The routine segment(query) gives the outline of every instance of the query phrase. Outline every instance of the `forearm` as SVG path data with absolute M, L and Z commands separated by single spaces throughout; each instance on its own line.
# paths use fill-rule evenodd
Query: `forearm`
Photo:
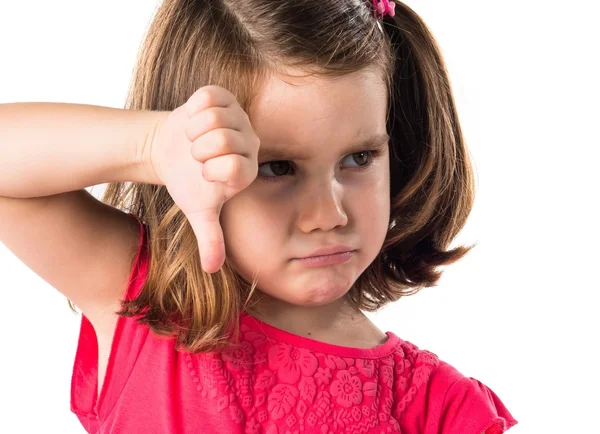
M 0 105 L 0 196 L 23 198 L 46 196 L 82 189 L 89 186 L 112 182 L 130 181 L 157 184 L 159 181 L 143 157 L 158 124 L 169 112 L 137 111 L 90 105 L 61 103 L 11 103 Z

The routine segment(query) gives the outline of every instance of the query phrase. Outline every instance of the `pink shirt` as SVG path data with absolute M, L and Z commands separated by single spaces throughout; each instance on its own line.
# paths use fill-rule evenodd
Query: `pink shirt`
M 173 340 L 154 335 L 147 326 L 138 324 L 134 319 L 120 317 L 117 323 L 104 382 L 98 398 L 97 393 L 98 350 L 95 332 L 89 320 L 83 314 L 71 385 L 71 408 L 89 433 L 123 434 L 216 433 L 262 433 L 273 434 L 318 433 L 489 434 L 501 433 L 518 423 L 492 390 L 474 378 L 467 377 L 429 351 L 420 349 L 389 331 L 385 343 L 370 350 L 338 346 L 287 333 L 244 313 L 240 317 L 242 340 L 238 350 L 196 355 L 176 351 Z M 148 266 L 146 251 L 147 228 L 140 223 L 140 242 L 125 298 L 134 297 L 141 288 Z

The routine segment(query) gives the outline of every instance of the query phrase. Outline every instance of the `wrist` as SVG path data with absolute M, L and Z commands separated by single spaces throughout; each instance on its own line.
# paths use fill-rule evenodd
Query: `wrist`
M 144 127 L 142 132 L 136 142 L 133 160 L 134 171 L 137 175 L 135 181 L 145 183 L 159 185 L 164 185 L 157 171 L 152 158 L 152 150 L 155 139 L 159 131 L 160 126 L 170 113 L 169 111 L 139 111 L 144 118 Z

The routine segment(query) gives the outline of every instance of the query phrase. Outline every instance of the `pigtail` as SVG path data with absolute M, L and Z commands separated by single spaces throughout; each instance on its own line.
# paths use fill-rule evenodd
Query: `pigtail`
M 384 304 L 415 293 L 423 287 L 435 286 L 441 276 L 438 266 L 450 264 L 460 259 L 475 245 L 447 250 L 450 243 L 463 227 L 473 206 L 475 189 L 473 171 L 457 115 L 447 71 L 438 45 L 422 19 L 406 5 L 396 1 L 395 17 L 386 16 L 381 23 L 394 57 L 394 68 L 390 93 L 388 128 L 391 137 L 390 150 L 390 176 L 391 222 L 389 231 L 379 256 L 357 283 L 353 298 L 355 302 L 368 310 L 376 310 Z

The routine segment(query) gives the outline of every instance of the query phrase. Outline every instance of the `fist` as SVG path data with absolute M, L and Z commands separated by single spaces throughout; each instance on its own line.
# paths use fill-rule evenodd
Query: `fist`
M 225 202 L 251 184 L 259 172 L 257 159 L 260 142 L 251 125 L 249 118 L 232 93 L 220 86 L 205 86 L 196 91 L 187 102 L 170 113 L 158 126 L 150 147 L 150 159 L 157 177 L 166 187 L 174 201 L 182 211 L 190 223 L 198 242 L 202 268 L 205 272 L 212 273 L 220 269 L 225 259 L 225 248 L 224 237 L 219 218 L 222 207 Z

